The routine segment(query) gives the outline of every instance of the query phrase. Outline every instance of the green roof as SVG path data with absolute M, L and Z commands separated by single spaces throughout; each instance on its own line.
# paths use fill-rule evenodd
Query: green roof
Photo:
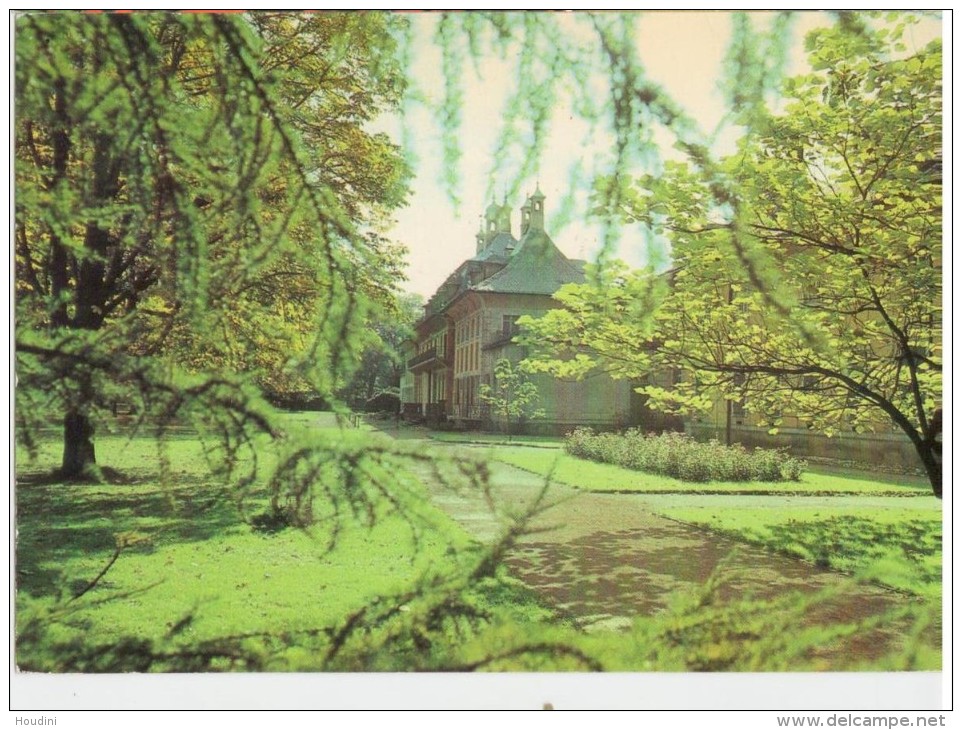
M 518 241 L 509 233 L 501 231 L 497 233 L 494 237 L 485 247 L 485 248 L 470 260 L 475 261 L 484 261 L 507 262 L 511 250 L 517 247 Z
M 565 283 L 584 283 L 584 275 L 582 267 L 566 258 L 544 231 L 539 229 L 530 229 L 527 233 L 523 236 L 503 269 L 470 289 L 481 292 L 516 293 L 552 295 Z

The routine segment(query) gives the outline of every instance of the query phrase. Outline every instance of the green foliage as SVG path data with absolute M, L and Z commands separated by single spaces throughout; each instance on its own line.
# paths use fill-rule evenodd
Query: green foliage
M 397 391 L 401 376 L 406 366 L 401 354 L 401 344 L 413 336 L 413 325 L 423 314 L 423 299 L 418 295 L 399 295 L 391 308 L 372 317 L 371 326 L 366 333 L 367 341 L 360 353 L 357 365 L 348 384 L 338 391 L 342 400 L 356 410 L 362 410 L 367 401 L 382 393 Z
M 387 515 L 397 515 L 409 521 L 415 531 L 421 530 L 423 498 L 419 496 L 422 488 L 411 474 L 412 469 L 429 466 L 452 485 L 468 485 L 478 493 L 487 494 L 486 470 L 483 464 L 469 459 L 454 463 L 440 463 L 443 459 L 416 446 L 400 444 L 380 435 L 365 431 L 346 431 L 324 439 L 322 448 L 318 448 L 318 434 L 311 430 L 289 435 L 277 458 L 277 464 L 269 474 L 266 487 L 270 495 L 270 513 L 272 520 L 288 525 L 307 527 L 315 524 L 329 526 L 331 547 L 335 545 L 341 524 L 361 523 L 372 529 Z
M 635 428 L 619 434 L 609 433 L 595 433 L 589 428 L 579 428 L 565 438 L 565 450 L 576 457 L 613 464 L 630 469 L 669 476 L 688 482 L 729 481 L 761 481 L 766 482 L 799 481 L 805 463 L 790 456 L 784 451 L 758 448 L 750 452 L 740 445 L 725 446 L 715 441 L 703 443 L 681 433 L 647 434 Z
M 732 25 L 732 36 L 725 62 L 727 72 L 723 78 L 722 85 L 728 104 L 729 113 L 739 122 L 747 126 L 765 114 L 765 102 L 775 98 L 783 75 L 789 43 L 788 38 L 794 19 L 793 13 L 787 12 L 778 13 L 768 34 L 760 34 L 753 29 L 750 14 L 742 12 L 734 15 Z
M 491 451 L 492 458 L 541 475 L 550 475 L 556 482 L 591 491 L 626 493 L 697 495 L 760 494 L 778 496 L 813 496 L 831 497 L 854 496 L 919 497 L 926 493 L 926 488 L 922 485 L 846 476 L 830 473 L 820 473 L 810 470 L 803 472 L 798 482 L 766 484 L 755 482 L 715 482 L 698 486 L 669 477 L 636 471 L 606 463 L 585 460 L 553 449 L 500 447 Z
M 516 81 L 501 111 L 501 125 L 489 180 L 489 194 L 494 195 L 494 179 L 508 180 L 507 197 L 516 197 L 523 182 L 535 175 L 548 148 L 553 123 L 560 115 L 583 122 L 584 138 L 570 141 L 593 149 L 598 138 L 612 139 L 612 144 L 591 160 L 580 160 L 571 165 L 569 189 L 557 223 L 570 219 L 579 191 L 599 179 L 605 193 L 599 198 L 597 221 L 603 228 L 603 257 L 611 254 L 619 236 L 619 214 L 623 207 L 624 181 L 641 169 L 656 170 L 662 165 L 656 139 L 665 132 L 680 150 L 704 170 L 706 179 L 715 176 L 717 165 L 710 157 L 711 135 L 649 75 L 639 54 L 638 37 L 649 16 L 642 12 L 600 13 L 587 11 L 561 14 L 488 12 L 446 13 L 424 22 L 434 30 L 432 39 L 440 48 L 439 64 L 444 84 L 433 104 L 426 90 L 410 87 L 406 107 L 425 105 L 439 122 L 444 161 L 442 181 L 453 202 L 458 200 L 457 182 L 461 151 L 458 141 L 464 91 L 462 79 L 471 72 L 482 79 L 491 61 L 509 61 L 508 71 Z M 773 92 L 786 51 L 792 13 L 779 14 L 770 28 L 743 22 L 737 28 L 740 47 L 753 47 L 752 53 L 731 53 L 725 68 L 727 86 L 740 88 L 752 99 Z M 425 43 L 412 26 L 405 35 L 404 48 L 409 50 Z M 663 251 L 652 241 L 647 252 L 652 261 Z M 728 197 L 724 182 L 716 185 L 720 198 Z M 415 133 L 408 128 L 403 135 L 411 140 Z
M 526 420 L 543 417 L 544 411 L 534 406 L 540 398 L 536 385 L 527 379 L 527 375 L 518 367 L 514 365 L 506 358 L 502 358 L 494 365 L 495 385 L 482 384 L 479 389 L 479 398 L 482 403 L 490 408 L 491 415 L 503 421 L 506 430 L 510 438 L 513 424 L 522 425 Z
M 579 375 L 600 366 L 618 377 L 645 378 L 649 406 L 684 415 L 699 413 L 724 400 L 742 401 L 759 423 L 777 429 L 784 417 L 796 417 L 815 432 L 861 431 L 894 426 L 912 440 L 937 494 L 941 494 L 941 473 L 936 454 L 942 389 L 941 234 L 941 45 L 937 41 L 908 58 L 898 53 L 899 29 L 860 27 L 857 40 L 844 25 L 816 33 L 811 41 L 816 72 L 784 83 L 785 103 L 780 113 L 763 115 L 755 103 L 751 133 L 742 140 L 740 152 L 719 164 L 710 177 L 701 163 L 668 162 L 659 174 L 619 179 L 622 220 L 641 224 L 654 236 L 668 239 L 671 249 L 670 270 L 630 272 L 617 263 L 591 273 L 585 286 L 566 288 L 557 295 L 565 307 L 527 325 L 528 344 L 540 351 L 532 367 L 564 376 Z M 611 190 L 603 183 L 598 189 L 599 211 L 607 207 Z M 663 375 L 678 372 L 667 384 Z
M 310 391 L 328 398 L 353 368 L 369 314 L 392 304 L 402 251 L 377 233 L 386 213 L 404 202 L 407 170 L 395 145 L 364 130 L 368 121 L 397 104 L 404 81 L 391 57 L 393 16 L 382 14 L 320 14 L 260 13 L 247 16 L 165 13 L 95 14 L 27 13 L 17 17 L 17 138 L 16 175 L 18 433 L 23 437 L 53 416 L 74 413 L 94 427 L 115 400 L 133 402 L 143 423 L 164 424 L 214 410 L 231 439 L 249 440 L 257 432 L 271 432 L 269 412 L 256 399 L 253 385 L 272 394 Z
M 870 505 L 837 505 L 830 503 L 815 508 L 807 505 L 771 507 L 753 510 L 729 506 L 714 505 L 705 507 L 679 506 L 667 511 L 675 518 L 705 526 L 736 538 L 803 559 L 820 566 L 842 571 L 904 591 L 937 598 L 941 595 L 942 584 L 941 555 L 942 533 L 940 515 L 935 510 L 907 509 L 904 504 Z

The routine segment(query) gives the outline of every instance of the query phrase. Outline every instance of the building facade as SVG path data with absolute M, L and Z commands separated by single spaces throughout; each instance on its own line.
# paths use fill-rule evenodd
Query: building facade
M 494 365 L 504 357 L 516 363 L 524 357 L 524 348 L 513 340 L 518 333 L 517 320 L 523 315 L 539 316 L 560 305 L 551 297 L 563 284 L 584 282 L 584 261 L 569 259 L 554 244 L 544 227 L 544 196 L 538 188 L 522 205 L 519 237 L 513 236 L 510 206 L 492 203 L 486 210 L 475 244 L 475 255 L 463 262 L 446 280 L 426 304 L 423 318 L 416 324 L 405 376 L 403 411 L 407 417 L 423 419 L 432 424 L 450 423 L 465 428 L 496 425 L 480 397 L 482 385 L 495 386 Z M 631 425 L 638 410 L 638 399 L 628 381 L 616 381 L 600 373 L 580 381 L 564 381 L 545 375 L 530 376 L 540 393 L 537 407 L 544 413 L 531 428 L 561 433 L 579 425 L 610 427 Z

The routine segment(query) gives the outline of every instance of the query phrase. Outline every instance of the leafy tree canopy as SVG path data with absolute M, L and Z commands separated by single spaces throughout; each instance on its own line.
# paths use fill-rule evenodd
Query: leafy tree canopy
M 241 394 L 246 380 L 274 392 L 307 388 L 326 396 L 352 368 L 367 312 L 392 305 L 404 251 L 380 234 L 388 212 L 404 202 L 408 172 L 397 147 L 384 136 L 365 132 L 365 123 L 397 104 L 404 77 L 393 57 L 392 15 L 256 13 L 245 20 L 229 15 L 28 13 L 17 18 L 17 340 L 21 434 L 29 439 L 33 425 L 58 412 L 65 415 L 64 476 L 83 476 L 95 470 L 92 435 L 97 412 L 118 399 L 134 400 L 143 417 L 244 420 L 252 416 L 250 398 Z
M 134 402 L 140 427 L 162 436 L 173 423 L 192 425 L 209 445 L 211 463 L 240 500 L 255 486 L 267 486 L 276 516 L 301 525 L 322 514 L 335 537 L 341 519 L 371 524 L 390 511 L 420 525 L 422 503 L 410 465 L 428 463 L 430 473 L 486 490 L 484 464 L 439 464 L 422 452 L 379 441 L 302 438 L 286 432 L 260 393 L 309 388 L 326 397 L 348 380 L 370 338 L 368 325 L 393 304 L 404 251 L 383 236 L 392 210 L 405 201 L 410 169 L 399 146 L 369 129 L 377 115 L 412 104 L 405 74 L 418 52 L 405 16 L 380 13 L 92 14 L 26 13 L 16 17 L 16 299 L 17 435 L 28 443 L 55 416 L 64 427 L 63 478 L 98 477 L 92 435 L 115 400 Z M 572 113 L 613 131 L 611 176 L 598 184 L 598 210 L 610 232 L 627 217 L 671 237 L 676 272 L 673 293 L 689 287 L 690 312 L 674 294 L 649 307 L 663 280 L 599 265 L 592 277 L 596 289 L 566 290 L 569 321 L 544 335 L 595 361 L 617 362 L 605 336 L 643 364 L 648 340 L 688 357 L 687 369 L 709 387 L 732 394 L 735 364 L 747 378 L 738 386 L 774 403 L 783 373 L 749 368 L 754 350 L 778 343 L 768 367 L 824 369 L 834 399 L 866 391 L 896 408 L 919 434 L 939 395 L 938 315 L 921 327 L 925 312 L 907 294 L 937 284 L 921 261 L 938 262 L 936 159 L 927 155 L 938 136 L 936 50 L 894 63 L 884 55 L 892 38 L 864 27 L 859 14 L 838 14 L 838 27 L 812 39 L 817 74 L 789 88 L 800 108 L 768 119 L 761 112 L 779 77 L 791 14 L 779 14 L 773 34 L 737 20 L 724 76 L 732 114 L 757 132 L 735 158 L 718 163 L 698 125 L 645 72 L 636 52 L 636 15 L 459 13 L 440 15 L 437 30 L 445 88 L 439 108 L 449 187 L 457 181 L 464 68 L 494 53 L 517 59 L 518 92 L 510 101 L 494 163 L 518 158 L 521 180 L 538 169 L 553 108 L 570 99 Z M 458 596 L 494 574 L 498 561 L 525 527 L 521 522 L 486 553 L 472 553 L 461 575 L 427 576 L 422 583 L 324 634 L 334 656 L 353 640 L 362 663 L 367 651 L 416 646 L 444 631 L 446 618 L 470 615 L 465 634 L 479 624 Z M 543 652 L 563 656 L 566 647 L 513 636 L 465 669 L 487 666 L 491 658 Z M 658 178 L 637 177 L 659 164 L 653 131 L 667 128 L 690 165 L 672 165 Z M 817 307 L 801 307 L 809 295 L 861 322 L 862 333 L 852 341 Z M 710 314 L 730 305 L 727 292 L 758 315 L 719 323 Z M 800 252 L 788 277 L 777 271 L 787 250 Z M 590 319 L 600 327 L 586 343 L 576 329 Z M 417 598 L 428 604 L 407 617 L 399 609 Z M 832 262 L 830 275 L 816 277 L 818 257 Z M 727 286 L 714 289 L 707 272 L 723 272 Z M 802 290 L 801 283 L 825 282 L 826 292 Z M 786 205 L 797 186 L 807 205 Z M 681 390 L 667 395 L 682 408 L 689 404 Z M 375 647 L 367 628 L 384 629 Z M 779 337 L 755 338 L 753 326 Z M 599 666 L 579 653 L 577 666 Z
M 493 386 L 485 383 L 479 387 L 479 400 L 490 409 L 491 415 L 502 421 L 510 438 L 513 424 L 521 425 L 527 419 L 540 418 L 544 416 L 544 410 L 537 407 L 540 397 L 537 386 L 529 380 L 523 369 L 506 358 L 501 358 L 495 364 L 494 371 L 495 381 Z
M 670 412 L 691 413 L 706 409 L 717 399 L 741 400 L 776 431 L 784 416 L 797 416 L 814 429 L 831 434 L 843 429 L 868 430 L 892 423 L 912 440 L 937 494 L 941 494 L 940 431 L 942 349 L 941 44 L 937 40 L 910 57 L 899 53 L 900 27 L 853 31 L 841 25 L 812 33 L 807 41 L 814 72 L 784 83 L 785 106 L 775 114 L 752 113 L 753 132 L 743 139 L 738 152 L 716 166 L 717 180 L 689 163 L 668 162 L 662 174 L 637 176 L 624 186 L 619 215 L 670 241 L 671 262 L 669 271 L 631 271 L 613 264 L 595 269 L 585 286 L 564 288 L 557 297 L 566 307 L 529 324 L 531 343 L 547 345 L 538 367 L 561 374 L 579 374 L 599 365 L 622 377 L 643 377 L 675 368 L 684 373 L 672 386 L 646 386 L 652 404 Z
M 407 365 L 402 356 L 402 344 L 414 336 L 413 326 L 423 315 L 423 299 L 420 295 L 406 294 L 398 296 L 394 305 L 373 317 L 366 333 L 367 343 L 362 350 L 357 367 L 349 383 L 339 393 L 345 402 L 357 409 L 363 409 L 367 401 L 383 393 L 397 395 L 401 377 Z

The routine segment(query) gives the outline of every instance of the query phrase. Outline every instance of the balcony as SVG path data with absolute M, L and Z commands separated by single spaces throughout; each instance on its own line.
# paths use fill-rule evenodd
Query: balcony
M 408 360 L 407 365 L 409 370 L 416 372 L 428 370 L 449 365 L 448 359 L 443 356 L 438 354 L 436 350 L 431 349 Z

